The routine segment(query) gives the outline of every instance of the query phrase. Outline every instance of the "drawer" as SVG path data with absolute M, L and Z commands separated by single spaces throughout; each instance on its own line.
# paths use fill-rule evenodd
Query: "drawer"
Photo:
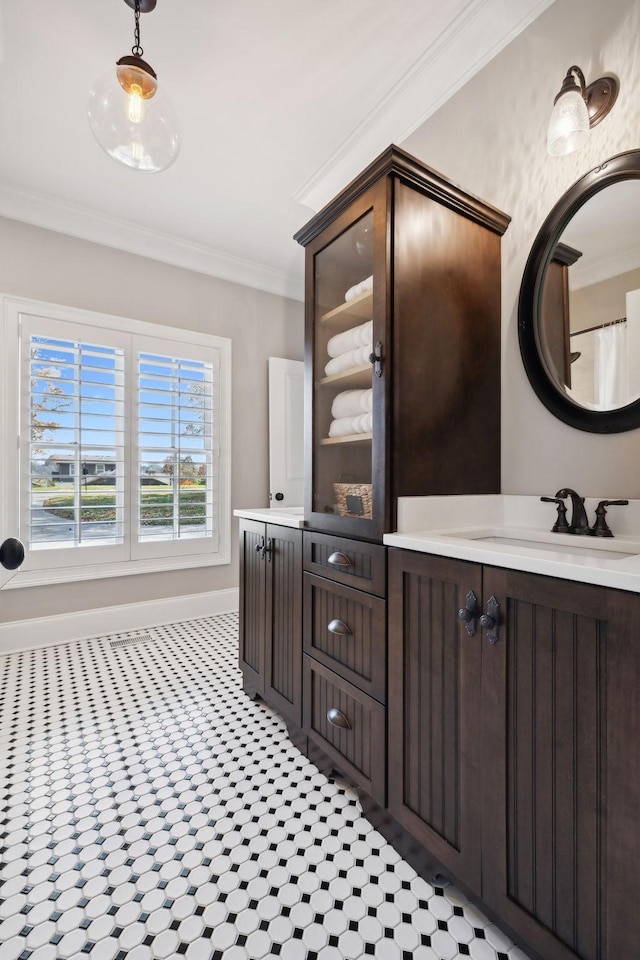
M 303 659 L 303 727 L 309 738 L 316 743 L 336 766 L 356 783 L 361 786 L 381 805 L 385 806 L 385 730 L 386 712 L 383 706 L 324 666 L 305 655 Z
M 386 602 L 382 599 L 305 572 L 303 586 L 303 648 L 305 652 L 382 703 L 386 701 Z
M 305 570 L 323 577 L 327 577 L 339 583 L 382 597 L 386 597 L 386 546 L 329 535 L 305 531 L 303 537 L 303 566 Z

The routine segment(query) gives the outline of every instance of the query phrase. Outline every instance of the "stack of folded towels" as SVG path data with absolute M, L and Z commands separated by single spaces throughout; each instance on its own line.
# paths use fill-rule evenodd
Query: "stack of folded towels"
M 330 425 L 329 432 L 329 437 L 339 437 L 362 433 L 372 433 L 372 388 L 368 389 L 357 389 L 341 392 L 335 398 L 332 405 L 331 412 L 333 419 Z
M 364 293 L 372 290 L 373 286 L 373 276 L 371 275 L 359 283 L 349 288 L 345 294 L 345 301 L 348 302 Z
M 368 363 L 373 349 L 373 322 L 369 320 L 357 326 L 335 335 L 328 341 L 327 352 L 330 358 L 325 367 L 325 376 L 331 376 Z M 347 390 L 340 393 L 334 399 L 331 410 L 332 420 L 329 430 L 329 437 L 339 437 L 361 434 L 372 433 L 372 388 Z M 344 297 L 347 302 L 373 288 L 373 276 L 348 289 Z
M 367 321 L 360 325 L 333 336 L 327 344 L 327 352 L 331 358 L 325 367 L 325 376 L 340 373 L 352 367 L 360 366 L 368 362 L 369 356 L 372 351 L 372 321 Z

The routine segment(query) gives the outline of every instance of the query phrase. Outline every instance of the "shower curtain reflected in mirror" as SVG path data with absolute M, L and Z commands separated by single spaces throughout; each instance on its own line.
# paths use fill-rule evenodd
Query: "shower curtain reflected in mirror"
M 596 409 L 607 410 L 619 408 L 630 402 L 627 343 L 627 324 L 625 320 L 594 331 L 595 341 L 594 368 L 594 381 L 596 392 Z

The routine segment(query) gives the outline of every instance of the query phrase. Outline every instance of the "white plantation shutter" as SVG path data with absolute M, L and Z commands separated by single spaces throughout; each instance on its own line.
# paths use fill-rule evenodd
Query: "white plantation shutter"
M 28 550 L 38 551 L 101 547 L 121 547 L 125 541 L 126 464 L 124 379 L 125 375 L 125 338 L 118 334 L 43 317 L 23 317 L 21 336 L 22 403 L 21 408 L 21 472 L 23 477 L 22 528 Z M 57 554 L 54 563 L 61 562 Z
M 132 336 L 133 375 L 135 396 L 132 412 L 134 442 L 132 461 L 135 465 L 135 487 L 132 491 L 133 516 L 132 557 L 136 559 L 164 555 L 168 552 L 179 555 L 196 554 L 218 548 L 220 519 L 220 351 L 216 348 L 158 338 Z
M 137 410 L 139 495 L 137 499 L 137 534 L 140 541 L 155 541 L 212 537 L 213 531 L 213 440 L 214 366 L 212 362 L 141 351 L 137 357 Z

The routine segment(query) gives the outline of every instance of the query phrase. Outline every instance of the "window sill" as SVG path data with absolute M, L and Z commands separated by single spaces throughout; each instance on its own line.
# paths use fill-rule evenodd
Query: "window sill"
M 171 557 L 124 561 L 40 570 L 20 569 L 17 573 L 2 589 L 7 590 L 46 585 L 50 585 L 133 575 L 155 573 L 200 567 L 231 564 L 230 558 L 220 554 L 202 554 L 179 557 Z

